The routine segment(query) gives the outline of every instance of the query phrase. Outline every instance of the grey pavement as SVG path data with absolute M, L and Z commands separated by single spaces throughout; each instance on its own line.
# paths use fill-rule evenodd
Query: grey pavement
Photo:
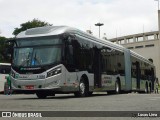
M 75 98 L 73 94 L 61 94 L 57 95 L 54 97 L 49 97 L 46 99 L 39 99 L 34 95 L 26 95 L 22 94 L 16 95 L 0 95 L 0 111 L 160 111 L 160 94 L 142 94 L 132 93 L 128 94 L 110 95 L 99 93 L 101 94 L 94 93 L 93 96 L 89 97 L 81 98 Z M 84 117 L 80 119 L 87 119 L 85 120 L 93 119 L 91 120 L 108 119 L 122 119 L 126 120 L 131 119 L 160 119 L 158 118 L 127 118 L 121 117 L 123 118 L 113 117 L 109 118 L 109 117 L 104 118 L 100 117 L 100 118 L 93 117 L 89 118 L 84 118 Z M 75 117 L 68 118 L 66 117 L 54 117 L 54 120 L 63 119 L 67 120 L 78 119 Z M 51 118 L 46 118 L 49 119 L 53 119 Z

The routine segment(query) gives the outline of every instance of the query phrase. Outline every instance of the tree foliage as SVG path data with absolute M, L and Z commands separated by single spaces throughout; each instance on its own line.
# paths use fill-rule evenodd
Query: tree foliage
M 15 29 L 12 34 L 16 36 L 17 35 L 21 32 L 31 28 L 39 27 L 46 26 L 51 26 L 53 25 L 48 23 L 48 22 L 37 20 L 39 19 L 34 19 L 31 21 L 29 21 L 25 23 L 22 23 L 20 26 L 20 28 L 15 28 Z
M 7 45 L 6 47 L 5 40 L 6 42 L 7 38 L 0 36 L 0 62 L 10 62 L 10 59 L 8 55 L 7 57 L 6 49 Z
M 9 52 L 13 51 L 11 50 L 13 49 L 11 49 L 13 45 L 6 44 L 6 42 L 7 38 L 0 36 L 0 62 L 11 62 L 11 57 Z M 12 34 L 15 35 L 15 36 L 21 32 L 31 28 L 46 26 L 51 26 L 53 25 L 43 21 L 41 21 L 37 19 L 33 19 L 32 21 L 29 21 L 25 23 L 22 23 L 20 26 L 20 28 L 15 28 L 15 29 Z

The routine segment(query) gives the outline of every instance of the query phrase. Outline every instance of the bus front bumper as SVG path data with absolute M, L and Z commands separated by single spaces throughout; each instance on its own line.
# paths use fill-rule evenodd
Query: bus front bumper
M 47 93 L 49 92 L 50 93 L 55 93 L 59 94 L 68 93 L 73 93 L 79 90 L 80 89 L 72 86 L 68 87 L 62 86 L 64 87 L 57 87 L 49 89 L 43 89 L 45 88 L 41 89 L 18 89 L 12 88 L 13 93 L 20 93 L 29 94 L 33 94 L 37 92 L 44 91 Z

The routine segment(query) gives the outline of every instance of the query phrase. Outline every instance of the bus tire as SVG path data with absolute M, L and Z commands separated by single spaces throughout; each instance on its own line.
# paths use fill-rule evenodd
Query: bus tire
M 151 87 L 152 89 L 151 84 L 152 83 L 149 84 L 148 92 L 150 95 L 152 91 Z
M 46 92 L 41 91 L 39 92 L 36 93 L 36 94 L 39 99 L 45 99 L 47 96 L 48 95 L 44 93 Z
M 92 96 L 93 92 L 89 92 L 88 95 L 88 96 Z
M 148 84 L 146 82 L 145 87 L 145 89 L 144 93 L 147 94 L 148 92 Z
M 84 97 L 88 96 L 89 93 L 88 88 L 87 82 L 84 81 L 86 80 L 82 77 L 79 84 L 79 91 L 74 93 L 75 96 L 78 97 Z
M 120 93 L 120 85 L 119 81 L 116 81 L 115 84 L 115 93 L 118 94 Z
M 107 94 L 110 95 L 115 94 L 115 91 L 107 91 Z

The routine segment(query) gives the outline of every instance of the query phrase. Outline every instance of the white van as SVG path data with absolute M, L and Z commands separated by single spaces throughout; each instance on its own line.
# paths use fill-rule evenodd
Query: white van
M 6 81 L 5 76 L 7 76 L 10 72 L 11 68 L 11 64 L 9 63 L 0 63 L 0 92 L 3 92 L 4 90 L 4 84 Z

